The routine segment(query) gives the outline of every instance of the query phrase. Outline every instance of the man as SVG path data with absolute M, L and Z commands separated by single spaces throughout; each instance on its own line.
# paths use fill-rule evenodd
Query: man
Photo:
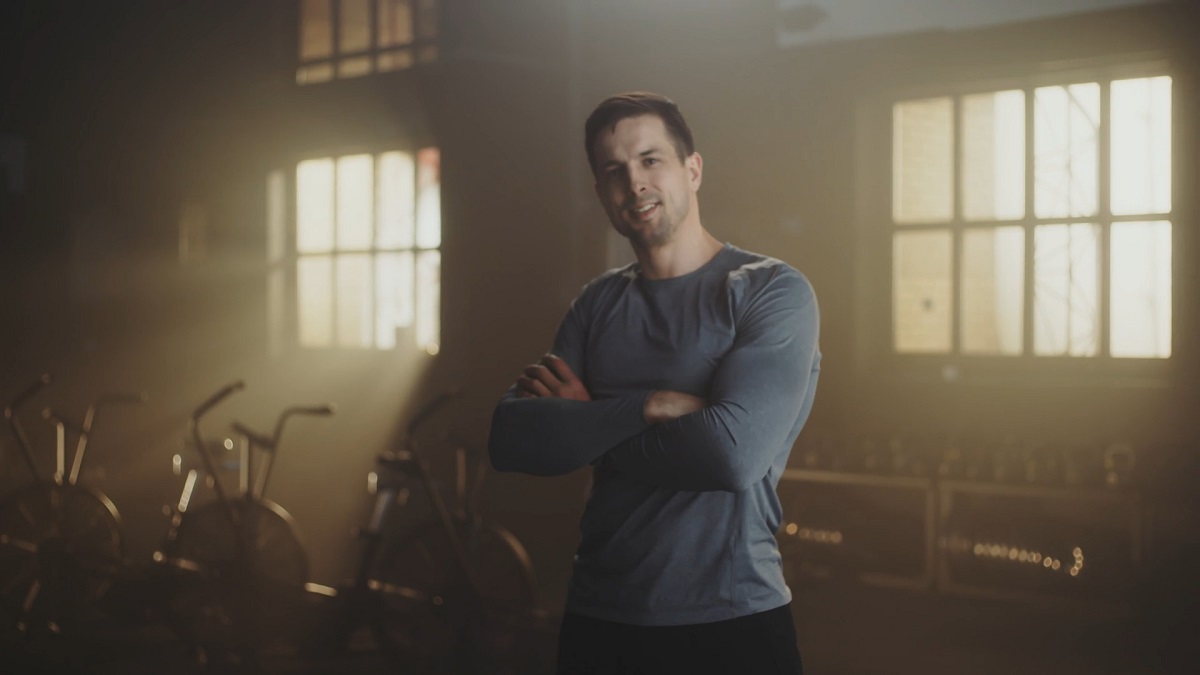
M 585 124 L 585 142 L 598 196 L 614 229 L 629 240 L 637 262 L 605 273 L 586 286 L 561 323 L 551 353 L 525 370 L 495 409 L 488 449 L 496 470 L 558 476 L 592 464 L 593 486 L 581 523 L 582 538 L 575 559 L 559 643 L 559 673 L 801 673 L 801 667 L 775 533 L 782 522 L 776 487 L 792 446 L 811 408 L 819 367 L 817 302 L 809 282 L 789 265 L 718 242 L 701 224 L 697 197 L 703 166 L 686 123 L 674 102 L 655 94 L 636 92 L 609 97 L 595 109 Z

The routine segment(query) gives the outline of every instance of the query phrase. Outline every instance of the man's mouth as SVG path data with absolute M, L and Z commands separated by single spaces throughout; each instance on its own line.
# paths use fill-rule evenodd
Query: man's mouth
M 643 219 L 651 215 L 659 205 L 658 202 L 652 202 L 632 208 L 631 211 L 636 218 Z

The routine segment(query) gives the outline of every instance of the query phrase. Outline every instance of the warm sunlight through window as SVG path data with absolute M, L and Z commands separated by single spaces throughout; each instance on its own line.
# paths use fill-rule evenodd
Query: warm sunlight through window
M 300 84 L 309 84 L 409 68 L 418 63 L 427 63 L 437 60 L 438 8 L 436 0 L 299 0 L 298 66 L 295 80 Z
M 1157 358 L 1170 358 L 1172 326 L 1171 77 L 1160 76 L 1124 79 L 1082 78 L 1060 84 L 895 102 L 892 111 L 892 311 L 894 350 L 903 354 Z
M 297 343 L 308 348 L 366 348 L 391 349 L 408 343 L 436 355 L 440 339 L 440 158 L 437 148 L 423 148 L 415 154 L 397 151 L 305 160 L 296 165 L 295 270 Z M 268 182 L 269 204 L 279 203 L 280 178 L 273 173 Z M 281 204 L 269 207 L 268 221 L 281 220 L 273 210 L 281 208 Z

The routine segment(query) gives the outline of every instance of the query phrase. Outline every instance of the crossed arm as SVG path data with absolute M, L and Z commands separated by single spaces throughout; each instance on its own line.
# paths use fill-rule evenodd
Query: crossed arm
M 499 471 L 513 471 L 544 476 L 562 475 L 596 462 L 609 450 L 650 426 L 700 409 L 704 403 L 703 399 L 677 392 L 655 391 L 623 397 L 593 400 L 586 387 L 564 360 L 556 355 L 547 353 L 538 363 L 528 366 L 502 399 L 493 416 L 489 450 L 493 466 Z
M 581 401 L 592 401 L 591 397 L 585 386 L 563 360 L 554 354 L 548 352 L 538 363 L 527 366 L 516 382 L 517 396 L 521 398 L 540 397 L 553 397 Z M 705 399 L 681 392 L 666 390 L 657 390 L 649 393 L 643 405 L 643 416 L 647 424 L 656 424 L 676 419 L 684 415 L 701 410 L 706 404 Z
M 786 445 L 794 438 L 811 405 L 819 358 L 817 342 L 819 316 L 810 287 L 799 293 L 793 285 L 779 290 L 747 315 L 734 346 L 718 366 L 706 399 L 674 391 L 650 391 L 624 397 L 594 400 L 575 371 L 567 361 L 575 358 L 568 342 L 567 360 L 551 354 L 525 369 L 495 412 L 490 445 L 493 464 L 499 470 L 512 470 L 539 475 L 560 475 L 599 461 L 640 480 L 671 489 L 741 491 L 763 478 Z

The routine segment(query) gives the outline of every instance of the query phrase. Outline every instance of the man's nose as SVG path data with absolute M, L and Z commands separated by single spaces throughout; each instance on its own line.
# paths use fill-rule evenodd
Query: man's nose
M 634 169 L 629 174 L 629 185 L 630 191 L 636 194 L 644 191 L 647 187 L 647 178 L 646 173 L 638 169 Z

